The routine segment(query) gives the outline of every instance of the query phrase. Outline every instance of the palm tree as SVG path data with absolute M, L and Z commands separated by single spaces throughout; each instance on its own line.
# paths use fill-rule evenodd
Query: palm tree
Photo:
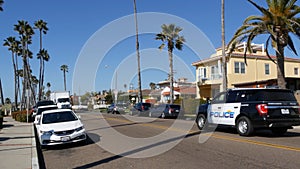
M 185 41 L 184 37 L 179 35 L 179 34 L 182 30 L 182 28 L 178 27 L 173 24 L 169 24 L 169 25 L 164 24 L 160 27 L 162 28 L 162 32 L 158 34 L 156 34 L 156 40 L 160 40 L 163 42 L 159 47 L 160 51 L 161 50 L 165 47 L 166 43 L 168 48 L 169 61 L 170 73 L 169 71 L 170 79 L 170 103 L 172 104 L 174 101 L 174 95 L 173 76 L 173 49 L 175 48 L 179 50 L 182 50 L 183 44 Z
M 134 0 L 134 12 L 135 20 L 136 36 L 136 48 L 137 56 L 138 72 L 138 102 L 142 102 L 142 95 L 141 80 L 140 64 L 140 58 L 139 47 L 138 32 L 137 14 L 136 4 L 136 0 Z
M 156 86 L 156 84 L 152 82 L 151 81 L 149 85 L 151 90 L 155 90 Z
M 49 91 L 50 91 L 51 83 L 49 81 L 46 85 Z
M 45 95 L 46 95 L 47 99 L 51 98 L 50 97 L 51 90 L 50 89 L 51 86 L 50 81 L 49 83 L 48 81 L 46 85 L 48 89 Z
M 66 65 L 62 65 L 60 68 L 61 71 L 63 71 L 64 85 L 64 89 L 66 92 L 66 72 L 68 72 L 68 66 Z
M 43 61 L 39 63 L 41 64 L 40 67 L 40 74 L 39 85 L 38 89 L 39 91 L 38 96 L 39 94 L 38 99 L 39 100 L 41 100 L 42 95 L 43 91 L 42 93 L 43 85 L 44 77 L 45 65 L 44 65 L 46 60 L 46 62 L 48 62 L 50 58 L 48 51 L 44 49 L 41 49 L 37 55 L 37 58 L 41 60 L 39 61 Z
M 46 34 L 48 30 L 47 23 L 42 20 L 39 20 L 34 23 L 34 29 L 38 29 L 39 30 L 40 44 L 40 53 L 41 53 L 43 49 L 42 46 L 42 34 Z M 39 88 L 38 86 L 39 91 L 38 96 L 38 100 L 42 100 L 41 99 L 42 88 L 44 80 L 44 57 L 39 57 L 38 55 L 38 58 L 40 61 L 39 79 Z
M 290 33 L 296 36 L 296 37 L 300 37 L 300 18 L 295 16 L 300 13 L 300 7 L 295 4 L 297 0 L 284 0 L 280 1 L 276 0 L 267 0 L 268 9 L 265 8 L 258 5 L 251 0 L 247 0 L 261 12 L 262 16 L 250 16 L 244 20 L 243 25 L 238 29 L 229 43 L 228 48 L 230 49 L 230 53 L 232 53 L 236 45 L 244 40 L 248 41 L 247 42 L 247 49 L 244 54 L 245 64 L 246 62 L 246 52 L 248 51 L 252 52 L 251 45 L 253 39 L 259 35 L 263 35 L 264 34 L 268 36 L 266 43 L 266 53 L 270 60 L 277 64 L 277 83 L 280 88 L 286 88 L 285 76 L 284 67 L 284 48 L 287 47 L 291 50 L 297 55 L 297 53 L 291 37 L 290 38 Z M 269 54 L 268 49 L 270 42 L 276 53 L 276 59 L 274 60 Z
M 3 11 L 2 4 L 3 6 L 4 1 L 2 0 L 0 0 L 0 11 Z
M 27 21 L 22 20 L 20 21 L 19 19 L 18 24 L 14 25 L 14 30 L 18 32 L 20 36 L 21 45 L 22 53 L 21 53 L 23 61 L 23 87 L 22 102 L 20 103 L 24 104 L 25 102 L 25 93 L 26 89 L 31 89 L 31 93 L 33 93 L 33 89 L 31 85 L 30 74 L 30 66 L 28 61 L 29 60 L 27 59 L 32 57 L 32 52 L 28 49 L 28 45 L 31 44 L 31 38 L 34 33 L 33 29 L 32 28 Z M 24 106 L 25 105 L 20 106 L 23 108 Z
M 3 46 L 7 46 L 8 48 L 8 50 L 10 50 L 12 54 L 12 59 L 14 74 L 14 95 L 15 93 L 14 99 L 15 103 L 15 107 L 17 107 L 18 101 L 18 82 L 17 69 L 18 71 L 17 62 L 17 56 L 19 49 L 20 42 L 15 39 L 15 37 L 8 37 L 8 38 L 4 40 L 4 42 Z

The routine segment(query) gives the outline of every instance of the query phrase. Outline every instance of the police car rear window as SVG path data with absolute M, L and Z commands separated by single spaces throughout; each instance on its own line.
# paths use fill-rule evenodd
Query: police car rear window
M 249 90 L 245 91 L 241 91 L 232 93 L 230 98 L 231 102 L 238 102 L 257 101 L 296 101 L 296 100 L 292 92 L 287 91 L 273 90 Z
M 256 100 L 261 101 L 296 101 L 296 100 L 292 92 L 282 91 L 260 91 L 255 95 L 256 99 Z

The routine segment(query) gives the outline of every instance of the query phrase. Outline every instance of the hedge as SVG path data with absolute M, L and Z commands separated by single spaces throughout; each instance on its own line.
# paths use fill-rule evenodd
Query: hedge
M 23 122 L 27 122 L 27 111 L 25 110 L 21 111 L 13 112 L 12 114 L 12 118 L 16 120 L 16 121 Z M 28 115 L 28 122 L 32 122 L 33 121 L 32 118 L 32 112 L 29 112 Z

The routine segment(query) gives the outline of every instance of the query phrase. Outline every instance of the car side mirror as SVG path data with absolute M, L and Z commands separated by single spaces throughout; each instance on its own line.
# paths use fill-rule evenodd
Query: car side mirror
M 33 123 L 36 125 L 39 125 L 39 122 L 35 120 Z

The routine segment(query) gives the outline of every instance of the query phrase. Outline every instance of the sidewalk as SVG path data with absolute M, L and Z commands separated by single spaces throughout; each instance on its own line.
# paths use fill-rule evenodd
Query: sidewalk
M 1 161 L 0 166 L 1 169 L 31 169 L 29 168 L 37 169 L 39 168 L 38 161 L 34 132 L 33 123 L 23 123 L 15 121 L 11 116 L 4 117 L 3 127 L 0 131 L 0 157 Z

